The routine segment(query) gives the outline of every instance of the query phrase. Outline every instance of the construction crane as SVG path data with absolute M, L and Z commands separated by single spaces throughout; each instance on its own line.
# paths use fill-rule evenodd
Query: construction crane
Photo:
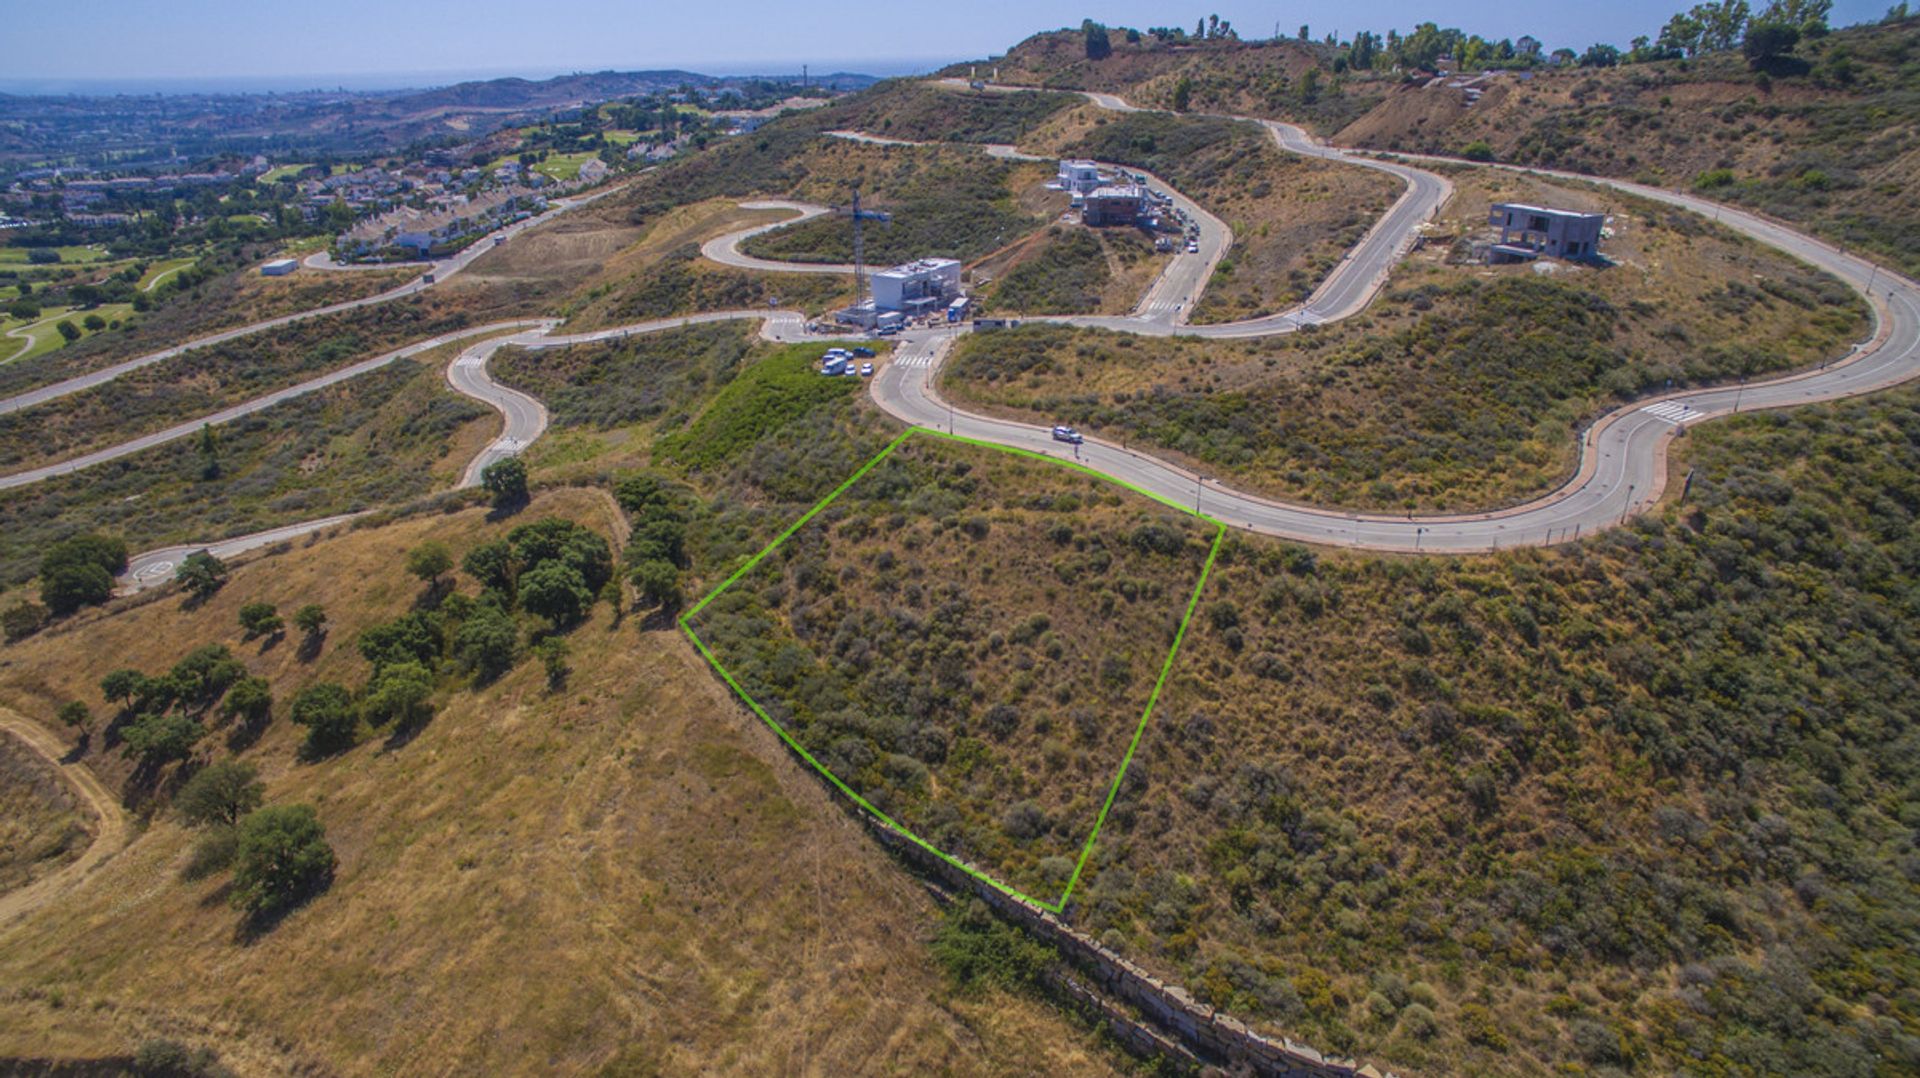
M 855 273 L 856 295 L 863 295 L 865 291 L 865 279 L 863 241 L 863 221 L 870 219 L 883 222 L 891 222 L 891 213 L 862 209 L 859 187 L 852 187 L 851 206 L 839 208 L 836 212 L 848 215 L 852 218 L 853 238 L 853 258 Z

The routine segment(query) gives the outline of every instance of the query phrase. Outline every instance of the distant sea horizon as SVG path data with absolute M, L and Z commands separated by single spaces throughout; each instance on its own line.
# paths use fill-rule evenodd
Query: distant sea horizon
M 682 70 L 717 77 L 799 77 L 803 61 L 814 77 L 842 73 L 888 77 L 922 74 L 965 58 L 957 57 L 874 58 L 747 62 L 630 63 L 563 68 L 475 69 L 399 72 L 325 73 L 216 76 L 0 77 L 0 93 L 22 96 L 84 96 L 297 93 L 313 91 L 375 92 L 430 89 L 465 82 L 517 77 L 537 81 L 566 75 L 610 71 Z

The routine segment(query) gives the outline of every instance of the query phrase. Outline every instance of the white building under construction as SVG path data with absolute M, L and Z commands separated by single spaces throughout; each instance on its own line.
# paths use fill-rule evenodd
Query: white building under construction
M 941 314 L 962 294 L 961 263 L 952 259 L 928 258 L 871 273 L 871 298 L 835 314 L 838 321 L 870 329 L 901 325 L 909 319 Z

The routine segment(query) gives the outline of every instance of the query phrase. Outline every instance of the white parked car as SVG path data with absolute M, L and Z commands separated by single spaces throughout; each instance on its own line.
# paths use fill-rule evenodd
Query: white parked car
M 874 365 L 870 362 L 861 364 L 859 371 L 860 376 L 865 377 L 871 377 L 874 373 Z

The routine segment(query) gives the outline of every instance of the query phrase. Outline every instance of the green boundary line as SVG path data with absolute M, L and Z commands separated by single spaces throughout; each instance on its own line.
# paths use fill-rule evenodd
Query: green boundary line
M 1157 704 L 1226 534 L 1226 524 L 1187 506 L 1081 464 L 1041 453 L 915 426 L 907 429 L 677 619 L 681 629 L 728 686 L 784 743 L 851 800 L 897 834 L 950 865 L 1016 899 L 1057 914 L 1061 913 L 1082 875 Z M 905 442 L 917 434 L 1013 454 L 1073 470 L 1126 489 L 1216 526 L 1214 539 L 1175 636 L 1103 804 L 1061 896 L 1052 903 L 1040 901 L 948 854 L 878 809 L 817 760 L 747 693 L 693 629 L 691 619 Z

